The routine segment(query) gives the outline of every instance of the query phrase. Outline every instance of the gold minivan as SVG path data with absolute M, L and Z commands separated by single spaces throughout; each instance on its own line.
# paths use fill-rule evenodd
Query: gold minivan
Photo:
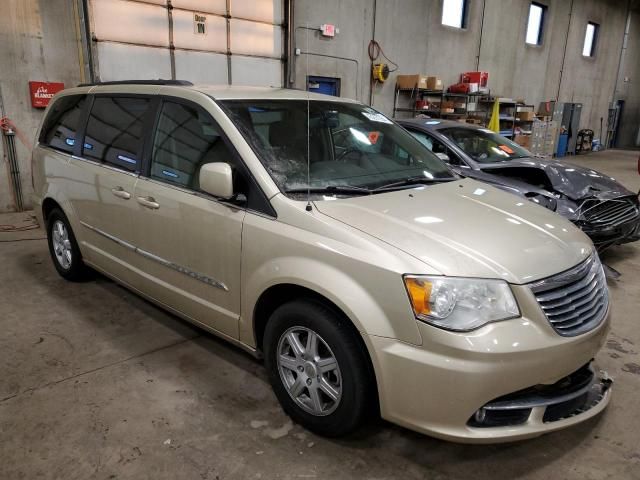
M 565 219 L 526 200 L 469 179 L 460 178 L 402 128 L 377 111 L 354 101 L 287 89 L 199 86 L 179 81 L 105 83 L 69 89 L 57 95 L 48 107 L 33 154 L 34 207 L 47 231 L 50 251 L 56 270 L 69 281 L 84 278 L 88 268 L 95 269 L 159 305 L 264 359 L 275 394 L 293 420 L 320 434 L 336 436 L 351 432 L 373 415 L 439 438 L 469 442 L 499 442 L 531 437 L 579 423 L 601 412 L 610 401 L 610 380 L 591 363 L 609 329 L 609 297 L 602 266 L 590 240 Z

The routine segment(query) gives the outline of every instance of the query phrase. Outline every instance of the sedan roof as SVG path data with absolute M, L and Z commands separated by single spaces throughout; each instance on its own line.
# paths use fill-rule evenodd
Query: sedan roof
M 404 126 L 412 126 L 423 129 L 435 131 L 448 128 L 461 128 L 474 129 L 485 128 L 474 124 L 464 123 L 450 120 L 446 120 L 435 118 L 414 118 L 410 119 L 395 119 L 395 121 Z

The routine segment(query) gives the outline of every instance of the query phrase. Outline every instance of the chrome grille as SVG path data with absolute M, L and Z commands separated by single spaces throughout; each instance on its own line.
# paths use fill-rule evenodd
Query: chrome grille
M 609 298 L 605 275 L 598 257 L 594 254 L 584 262 L 567 271 L 529 285 L 542 309 L 554 330 L 562 336 L 576 336 L 591 330 L 600 324 L 604 318 L 608 307 Z
M 617 199 L 601 202 L 587 201 L 581 205 L 583 218 L 594 226 L 603 227 L 614 227 L 625 223 L 638 217 L 639 213 L 637 206 L 629 199 Z

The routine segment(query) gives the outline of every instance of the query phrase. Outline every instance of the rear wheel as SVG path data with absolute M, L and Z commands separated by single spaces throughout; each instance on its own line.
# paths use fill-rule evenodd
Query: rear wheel
M 88 270 L 84 263 L 76 240 L 67 218 L 59 208 L 54 208 L 47 218 L 47 236 L 50 253 L 55 267 L 59 274 L 64 278 L 71 281 L 78 281 L 86 279 Z
M 308 300 L 297 300 L 281 306 L 272 315 L 266 327 L 264 343 L 266 364 L 274 391 L 285 411 L 294 421 L 319 434 L 330 436 L 339 436 L 347 434 L 357 429 L 370 412 L 373 405 L 377 405 L 377 399 L 366 356 L 351 326 L 331 309 L 319 302 Z

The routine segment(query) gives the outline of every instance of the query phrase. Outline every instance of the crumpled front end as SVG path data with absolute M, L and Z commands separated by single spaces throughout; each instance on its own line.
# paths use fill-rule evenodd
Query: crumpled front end
M 484 165 L 480 180 L 490 182 L 500 177 L 503 182 L 507 180 L 513 192 L 525 197 L 534 203 L 556 212 L 571 221 L 586 234 L 601 251 L 611 246 L 640 240 L 640 217 L 638 196 L 614 179 L 594 170 L 560 162 L 534 159 L 523 159 L 496 164 Z
M 601 199 L 596 197 L 585 199 L 580 203 L 576 212 L 575 219 L 571 219 L 584 233 L 588 235 L 600 251 L 612 246 L 640 240 L 640 211 L 638 197 L 634 195 L 607 199 Z

